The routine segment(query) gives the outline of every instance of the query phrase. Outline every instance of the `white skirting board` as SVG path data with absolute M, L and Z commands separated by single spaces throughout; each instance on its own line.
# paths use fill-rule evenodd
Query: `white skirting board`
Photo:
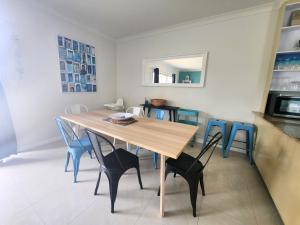
M 34 144 L 30 144 L 19 146 L 18 144 L 18 153 L 21 152 L 25 152 L 42 146 L 56 142 L 62 140 L 62 137 L 61 136 L 57 136 L 55 137 L 54 137 L 44 140 L 37 142 L 35 142 Z

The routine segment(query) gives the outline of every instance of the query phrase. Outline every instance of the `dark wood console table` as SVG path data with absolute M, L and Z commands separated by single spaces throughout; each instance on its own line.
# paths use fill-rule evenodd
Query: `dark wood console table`
M 158 106 L 154 106 L 150 104 L 141 104 L 142 107 L 143 105 L 143 109 L 145 113 L 148 117 L 150 117 L 151 109 L 158 109 L 165 110 L 169 111 L 169 121 L 173 121 L 174 122 L 176 121 L 176 117 L 177 111 L 180 107 L 172 106 L 166 106 L 168 105 L 157 107 Z M 145 109 L 147 108 L 147 115 Z

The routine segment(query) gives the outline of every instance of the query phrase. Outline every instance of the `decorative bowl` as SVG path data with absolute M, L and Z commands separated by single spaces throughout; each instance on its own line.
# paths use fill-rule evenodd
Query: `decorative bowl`
M 168 100 L 162 99 L 151 99 L 151 104 L 154 106 L 158 107 L 165 106 L 167 101 Z

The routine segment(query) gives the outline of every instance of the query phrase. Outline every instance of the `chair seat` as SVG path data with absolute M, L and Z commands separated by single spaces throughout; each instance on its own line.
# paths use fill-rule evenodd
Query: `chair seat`
M 180 170 L 184 173 L 188 171 L 187 170 L 195 160 L 195 158 L 185 153 L 181 153 L 181 155 L 176 159 L 168 158 L 166 161 L 166 163 L 172 167 L 178 169 L 176 170 Z M 198 160 L 189 172 L 198 172 L 202 170 L 203 168 L 203 166 L 201 162 L 199 161 Z
M 85 149 L 86 150 L 92 149 L 92 146 L 89 139 L 87 135 L 79 139 L 80 142 L 80 143 L 77 140 L 75 140 L 70 143 L 70 147 L 73 148 L 81 148 L 81 145 L 82 145 Z M 80 146 L 80 144 L 81 142 L 81 144 Z
M 138 159 L 139 158 L 135 155 L 121 148 L 120 148 L 118 149 L 117 149 L 105 156 L 104 159 L 107 169 L 122 170 L 120 171 L 126 170 L 133 167 L 133 165 L 135 165 Z

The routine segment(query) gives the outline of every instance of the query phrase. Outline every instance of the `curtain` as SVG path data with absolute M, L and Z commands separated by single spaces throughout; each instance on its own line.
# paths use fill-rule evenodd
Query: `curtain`
M 1 82 L 0 83 L 0 129 L 1 127 L 0 134 L 0 159 L 4 158 L 17 153 L 17 145 L 15 133 L 12 122 L 8 106 L 4 92 Z

